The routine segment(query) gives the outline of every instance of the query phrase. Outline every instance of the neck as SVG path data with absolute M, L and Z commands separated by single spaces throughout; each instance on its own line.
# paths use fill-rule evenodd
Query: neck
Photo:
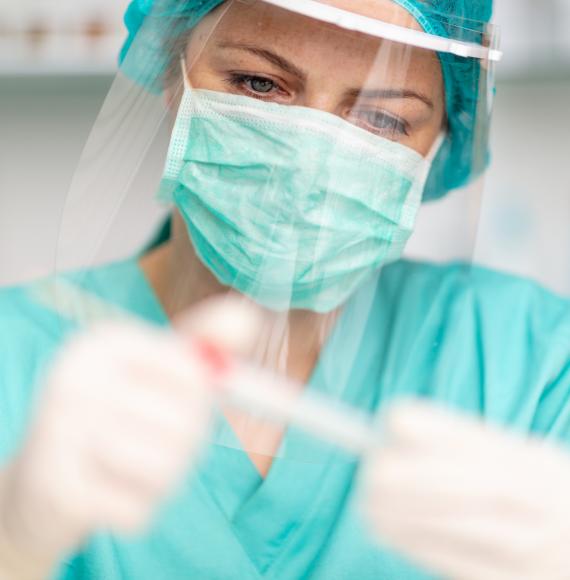
M 199 302 L 223 293 L 224 290 L 209 273 L 194 254 L 181 256 L 172 240 L 140 258 L 140 265 L 169 319 L 174 319 L 181 313 L 191 308 Z
M 306 311 L 292 311 L 284 313 L 265 311 L 265 323 L 256 351 L 251 353 L 251 358 L 258 363 L 284 373 L 303 383 L 309 379 L 323 346 L 331 332 L 339 312 L 324 315 Z M 180 249 L 176 242 L 172 240 L 146 255 L 140 261 L 140 265 L 168 317 L 173 319 L 182 312 L 189 309 L 203 300 L 227 293 L 227 288 L 221 286 L 213 276 L 200 261 L 189 244 Z

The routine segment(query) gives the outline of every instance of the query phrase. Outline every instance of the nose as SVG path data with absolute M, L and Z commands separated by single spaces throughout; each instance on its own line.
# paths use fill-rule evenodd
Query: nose
M 327 90 L 324 88 L 307 89 L 299 100 L 298 105 L 318 110 L 343 117 L 345 113 L 342 101 L 333 91 Z

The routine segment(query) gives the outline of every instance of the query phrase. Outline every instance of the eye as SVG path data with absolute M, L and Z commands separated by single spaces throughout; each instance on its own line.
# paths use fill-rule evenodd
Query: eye
M 257 92 L 264 94 L 270 93 L 277 86 L 271 80 L 258 77 L 253 77 L 244 81 L 247 87 L 252 89 L 252 91 Z
M 389 137 L 396 138 L 409 135 L 406 121 L 383 111 L 371 110 L 366 111 L 351 111 L 351 120 L 366 130 L 373 132 L 384 134 L 388 134 Z
M 253 96 L 264 97 L 281 92 L 280 86 L 272 80 L 266 77 L 253 75 L 237 74 L 232 74 L 227 80 L 232 86 L 247 94 Z

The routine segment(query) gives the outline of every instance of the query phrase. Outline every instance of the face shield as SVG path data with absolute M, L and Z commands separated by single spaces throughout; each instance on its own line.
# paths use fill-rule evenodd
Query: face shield
M 492 27 L 456 14 L 442 14 L 421 3 L 407 9 L 395 1 L 356 2 L 300 0 L 265 0 L 194 3 L 167 0 L 153 4 L 123 56 L 124 60 L 87 143 L 69 193 L 60 228 L 55 279 L 38 290 L 37 298 L 59 313 L 64 324 L 88 325 L 108 317 L 136 317 L 167 326 L 173 317 L 204 297 L 229 293 L 261 307 L 265 323 L 254 347 L 246 354 L 234 394 L 223 403 L 211 437 L 212 444 L 262 456 L 320 463 L 326 458 L 346 456 L 335 450 L 358 454 L 374 426 L 374 418 L 391 379 L 380 372 L 383 354 L 393 339 L 399 342 L 401 372 L 443 355 L 427 330 L 439 324 L 439 312 L 419 295 L 413 316 L 392 320 L 400 295 L 414 290 L 414 277 L 401 275 L 398 265 L 425 204 L 454 188 L 475 183 L 461 218 L 476 226 L 480 203 L 481 177 L 487 165 L 494 63 L 500 57 Z M 476 228 L 465 228 L 458 237 L 464 275 L 468 277 Z M 133 261 L 128 275 L 113 272 L 124 259 Z

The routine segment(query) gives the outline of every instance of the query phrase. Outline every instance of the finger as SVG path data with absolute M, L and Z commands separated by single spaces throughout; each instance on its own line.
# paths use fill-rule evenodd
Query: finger
M 491 463 L 479 464 L 461 455 L 433 455 L 429 453 L 407 452 L 389 448 L 380 452 L 365 474 L 364 492 L 369 496 L 383 502 L 387 509 L 397 509 L 418 513 L 447 513 L 451 510 L 467 516 L 472 513 L 487 513 L 512 518 L 527 517 L 536 505 L 523 480 L 513 479 L 509 465 Z
M 115 533 L 134 534 L 144 532 L 149 525 L 153 515 L 157 509 L 157 502 L 150 500 L 145 494 L 133 489 L 130 485 L 117 482 L 110 488 L 100 488 L 93 497 L 91 502 L 92 512 L 92 523 L 93 531 L 99 529 L 107 529 Z
M 206 300 L 175 320 L 174 325 L 179 335 L 187 339 L 195 339 L 219 346 L 222 350 L 240 355 L 244 355 L 250 352 L 255 344 L 261 330 L 263 322 L 263 315 L 261 310 L 245 297 L 233 294 L 229 294 L 224 297 Z
M 452 578 L 502 578 L 514 580 L 549 578 L 565 578 L 560 572 L 568 569 L 568 557 L 562 562 L 551 557 L 549 551 L 552 545 L 558 545 L 552 555 L 561 554 L 559 539 L 555 535 L 545 534 L 542 521 L 535 519 L 523 522 L 516 522 L 495 517 L 491 514 L 472 514 L 468 517 L 451 513 L 445 515 L 433 513 L 429 516 L 413 514 L 401 515 L 392 521 L 376 520 L 378 533 L 394 547 L 421 562 L 435 564 L 434 569 Z M 472 574 L 467 576 L 467 570 Z
M 484 495 L 475 486 L 471 492 L 465 493 L 460 486 L 454 486 L 452 494 L 444 484 L 433 490 L 420 478 L 409 479 L 410 471 L 404 468 L 395 476 L 391 474 L 386 485 L 381 484 L 369 491 L 369 500 L 364 503 L 365 512 L 378 534 L 409 555 L 416 555 L 423 546 L 426 538 L 430 539 L 429 552 L 431 556 L 447 555 L 450 551 L 457 555 L 457 563 L 471 566 L 476 570 L 487 563 L 497 569 L 505 568 L 521 572 L 520 564 L 536 545 L 538 539 L 533 532 L 542 526 L 541 514 L 530 508 L 525 501 L 509 500 L 508 493 Z M 384 475 L 379 481 L 387 481 Z
M 102 357 L 109 363 L 111 373 L 119 370 L 133 377 L 133 382 L 155 388 L 168 388 L 187 395 L 192 389 L 204 389 L 208 383 L 209 370 L 200 358 L 186 348 L 174 335 L 153 329 L 140 329 L 134 326 L 127 328 L 109 328 L 108 336 L 102 349 Z
M 145 494 L 148 498 L 166 494 L 177 482 L 190 467 L 193 445 L 163 446 L 147 437 L 136 440 L 128 438 L 119 438 L 114 443 L 110 441 L 101 441 L 99 449 L 95 449 L 91 459 L 94 476 L 104 481 L 106 485 L 120 484 Z
M 132 377 L 128 377 L 122 383 L 121 388 L 111 389 L 107 399 L 102 398 L 96 417 L 92 417 L 93 428 L 99 431 L 102 426 L 107 425 L 107 428 L 119 434 L 128 428 L 139 433 L 149 432 L 159 439 L 170 438 L 174 441 L 199 435 L 208 426 L 212 409 L 211 397 L 208 392 L 194 393 L 191 387 L 187 387 L 185 392 L 173 392 L 165 384 L 164 388 L 146 388 L 139 383 L 132 384 Z
M 457 550 L 455 546 L 441 543 L 438 538 L 433 538 L 427 533 L 420 531 L 414 536 L 408 535 L 404 541 L 398 538 L 391 538 L 387 541 L 391 547 L 403 553 L 410 559 L 425 568 L 446 578 L 452 578 L 456 580 L 522 580 L 513 571 L 503 565 L 493 561 L 486 557 L 480 558 L 474 557 L 469 550 L 465 551 Z
M 384 429 L 386 438 L 390 443 L 423 448 L 439 445 L 446 448 L 450 447 L 470 449 L 479 445 L 487 427 L 483 422 L 471 417 L 447 410 L 433 404 L 416 401 L 397 404 L 386 413 L 384 420 Z
M 78 413 L 83 408 L 92 409 L 125 405 L 143 406 L 154 396 L 157 404 L 161 405 L 158 397 L 163 397 L 165 402 L 169 399 L 182 406 L 194 405 L 206 407 L 210 405 L 213 394 L 208 387 L 207 369 L 203 363 L 182 348 L 181 344 L 171 336 L 137 337 L 130 339 L 130 333 L 124 334 L 119 341 L 113 329 L 110 333 L 112 337 L 104 345 L 94 343 L 83 351 L 79 357 L 73 356 L 66 369 L 60 372 L 65 383 L 50 400 L 50 407 L 57 409 L 75 406 Z M 132 398 L 126 401 L 129 392 Z

